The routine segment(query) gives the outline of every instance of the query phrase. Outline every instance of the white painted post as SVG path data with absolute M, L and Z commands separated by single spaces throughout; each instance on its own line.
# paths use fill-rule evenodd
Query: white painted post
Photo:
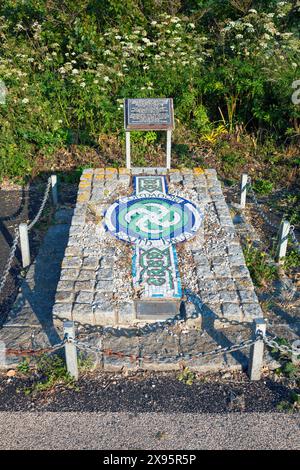
M 251 344 L 250 353 L 248 368 L 248 374 L 251 380 L 260 380 L 261 376 L 261 371 L 263 364 L 264 342 L 263 340 L 258 340 L 252 346 Z M 253 329 L 253 340 L 258 332 L 259 331 L 263 332 L 262 333 L 265 337 L 266 329 L 266 322 L 263 318 L 259 318 L 254 320 Z
M 129 169 L 131 168 L 131 156 L 130 139 L 130 132 L 125 132 L 126 140 L 126 168 Z
M 51 180 L 52 194 L 52 198 L 54 206 L 56 206 L 58 203 L 58 196 L 57 179 L 57 175 L 51 175 Z
M 75 327 L 73 321 L 65 321 L 63 324 L 64 332 L 64 336 L 67 338 L 67 342 L 65 344 L 65 356 L 66 360 L 67 370 L 71 376 L 78 380 L 78 372 L 77 353 L 77 349 L 75 343 L 68 340 L 75 339 Z
M 4 341 L 0 341 L 0 369 L 2 368 L 6 368 L 7 363 L 6 362 L 6 345 Z
M 26 223 L 22 223 L 19 225 L 20 243 L 22 258 L 22 262 L 23 268 L 25 268 L 31 264 L 30 253 L 29 239 L 28 230 L 28 226 Z
M 241 179 L 241 184 L 240 189 L 241 193 L 240 194 L 240 205 L 242 209 L 244 209 L 246 205 L 247 186 L 248 179 L 248 175 L 246 174 L 242 174 Z
M 167 157 L 166 158 L 166 168 L 169 169 L 171 168 L 171 142 L 172 132 L 171 130 L 167 130 L 167 136 L 166 153 Z
M 296 365 L 300 365 L 300 340 L 295 340 L 294 342 L 293 340 L 292 347 L 293 352 L 292 355 L 292 363 Z
M 290 223 L 286 220 L 283 219 L 280 226 L 278 238 L 277 257 L 278 262 L 280 262 L 286 255 L 287 248 L 288 242 L 288 237 L 290 229 Z

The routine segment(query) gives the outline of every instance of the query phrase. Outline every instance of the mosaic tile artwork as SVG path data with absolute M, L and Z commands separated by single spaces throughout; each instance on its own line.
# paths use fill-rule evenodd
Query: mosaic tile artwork
M 195 205 L 189 201 L 180 197 L 168 194 L 166 176 L 135 176 L 134 181 L 135 194 L 128 197 L 121 198 L 111 205 L 106 212 L 105 219 L 106 228 L 118 239 L 135 244 L 135 253 L 133 257 L 132 271 L 134 287 L 144 289 L 141 295 L 143 299 L 163 298 L 164 299 L 181 298 L 182 294 L 175 244 L 181 242 L 187 241 L 195 235 L 203 220 L 203 215 Z

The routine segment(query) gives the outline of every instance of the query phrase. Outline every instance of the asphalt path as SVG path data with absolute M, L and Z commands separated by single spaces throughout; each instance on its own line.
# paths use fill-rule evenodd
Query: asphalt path
M 77 449 L 90 450 L 167 450 L 196 450 L 300 450 L 300 414 L 272 413 L 229 413 L 223 414 L 207 413 L 140 413 L 136 414 L 128 413 L 78 413 L 70 412 L 66 413 L 0 412 L 0 450 L 73 450 Z

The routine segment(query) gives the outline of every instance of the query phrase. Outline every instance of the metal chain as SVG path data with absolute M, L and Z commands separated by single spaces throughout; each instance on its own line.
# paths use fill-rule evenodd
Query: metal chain
M 47 348 L 35 349 L 14 349 L 10 348 L 6 349 L 6 355 L 21 356 L 32 356 L 41 354 L 49 352 L 53 352 L 60 349 L 64 346 L 68 339 L 64 338 L 61 342 Z
M 132 361 L 143 360 L 159 359 L 160 357 L 166 359 L 193 359 L 233 352 L 239 350 L 244 349 L 250 346 L 256 342 L 262 340 L 262 336 L 260 332 L 255 339 L 245 340 L 237 344 L 221 348 L 221 345 L 211 351 L 205 352 L 200 352 L 193 354 L 188 354 L 180 353 L 176 355 L 163 355 L 163 356 L 154 354 L 150 355 L 138 355 L 140 356 L 126 354 L 121 352 L 115 352 L 110 349 L 103 349 L 95 346 L 91 346 L 83 342 L 79 341 L 75 339 L 70 339 L 69 341 L 73 342 L 78 348 L 105 356 L 112 356 L 126 358 L 130 358 Z
M 205 305 L 199 296 L 188 289 L 185 289 L 184 292 L 187 297 L 187 300 L 193 303 L 197 307 L 198 311 L 193 316 L 192 314 L 192 318 L 195 318 L 200 315 L 202 310 Z M 230 320 L 224 317 L 220 317 L 215 313 L 213 313 L 213 317 L 218 320 L 222 323 L 230 324 L 232 326 L 241 326 L 248 327 L 252 328 L 252 322 L 234 320 Z
M 296 237 L 295 232 L 295 228 L 292 224 L 292 226 L 290 226 L 290 234 L 293 244 L 295 247 L 295 248 L 298 252 L 300 255 L 300 244 Z
M 4 287 L 8 276 L 8 275 L 11 268 L 12 264 L 20 237 L 19 232 L 18 226 L 15 230 L 15 235 L 14 239 L 8 259 L 4 270 L 0 284 L 0 295 Z M 39 219 L 43 211 L 48 198 L 51 185 L 51 178 L 49 177 L 42 203 L 36 216 L 28 226 L 28 230 L 32 229 Z
M 143 326 L 138 326 L 130 328 L 120 327 L 115 328 L 113 327 L 108 327 L 97 325 L 93 325 L 86 323 L 82 323 L 78 321 L 74 321 L 74 325 L 78 328 L 81 327 L 89 334 L 98 333 L 103 336 L 110 335 L 118 337 L 124 336 L 129 338 L 135 336 L 144 336 L 158 331 L 164 329 L 172 335 L 172 333 L 169 328 L 181 322 L 184 323 L 185 319 L 181 313 L 162 321 L 157 322 L 150 324 L 149 323 Z M 199 297 L 189 289 L 185 289 L 184 292 L 188 301 L 192 302 L 198 308 L 190 318 L 195 319 L 203 314 L 202 309 L 204 305 Z M 219 320 L 222 323 L 226 323 L 232 326 L 242 326 L 252 328 L 252 323 L 245 321 L 229 320 L 214 313 L 214 318 Z M 53 318 L 62 322 L 69 321 L 69 319 L 53 314 Z M 98 304 L 93 302 L 92 306 L 95 308 Z
M 8 275 L 10 271 L 18 244 L 19 238 L 20 237 L 18 228 L 16 228 L 15 231 L 15 236 L 10 252 L 4 271 L 2 277 L 0 284 L 0 295 L 5 285 Z
M 40 208 L 36 216 L 28 226 L 28 230 L 31 230 L 38 221 L 41 216 L 42 213 L 46 204 L 49 195 L 51 184 L 51 178 L 49 177 L 43 200 L 41 204 Z
M 280 227 L 276 225 L 269 219 L 261 208 L 257 199 L 251 183 L 251 178 L 252 177 L 248 176 L 247 185 L 247 189 L 248 189 L 255 204 L 259 213 L 265 222 L 273 228 L 274 230 L 278 231 L 279 228 Z
M 74 326 L 83 328 L 88 334 L 98 333 L 104 336 L 109 335 L 119 337 L 124 336 L 129 338 L 135 336 L 144 336 L 153 333 L 162 329 L 166 329 L 167 330 L 172 326 L 180 322 L 185 322 L 180 313 L 175 316 L 160 322 L 156 322 L 152 324 L 147 324 L 143 326 L 138 326 L 130 328 L 120 327 L 108 327 L 97 325 L 93 325 L 86 323 L 82 323 L 78 321 L 74 321 Z M 69 321 L 69 319 L 53 314 L 53 318 L 62 322 Z
M 278 344 L 278 343 L 274 338 L 270 339 L 265 335 L 263 339 L 266 344 L 271 347 L 279 350 L 284 353 L 288 353 L 295 354 L 295 350 L 289 346 L 283 345 Z

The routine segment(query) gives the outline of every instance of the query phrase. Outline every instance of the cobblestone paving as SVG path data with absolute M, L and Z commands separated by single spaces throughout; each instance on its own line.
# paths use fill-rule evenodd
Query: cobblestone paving
M 133 248 L 113 238 L 109 233 L 104 231 L 102 219 L 107 208 L 119 195 L 131 191 L 130 187 L 132 174 L 148 174 L 148 169 L 122 170 L 107 168 L 94 170 L 90 169 L 84 171 L 80 182 L 76 206 L 72 220 L 68 244 L 62 264 L 61 276 L 58 285 L 54 313 L 80 322 L 107 325 L 121 325 L 132 324 L 137 321 L 134 302 L 139 297 L 139 293 L 133 290 L 130 269 L 124 258 L 132 258 Z M 169 181 L 169 193 L 189 199 L 205 212 L 205 225 L 195 239 L 182 244 L 179 256 L 179 266 L 183 286 L 192 290 L 201 297 L 206 312 L 212 312 L 229 320 L 247 321 L 251 322 L 262 314 L 233 224 L 215 170 L 196 169 L 170 170 L 167 174 Z M 94 214 L 95 220 L 89 220 L 89 213 Z M 158 169 L 156 173 L 161 174 L 163 169 Z
M 80 183 L 75 211 L 61 209 L 56 212 L 56 225 L 50 228 L 36 261 L 29 269 L 8 322 L 0 332 L 0 340 L 4 340 L 8 347 L 44 347 L 58 342 L 62 336 L 62 322 L 52 320 L 52 308 L 56 315 L 85 323 L 104 325 L 122 325 L 127 326 L 136 324 L 134 301 L 139 299 L 139 292 L 133 288 L 131 274 L 132 246 L 117 240 L 103 229 L 103 216 L 107 207 L 122 195 L 128 195 L 132 192 L 131 181 L 133 174 L 165 174 L 166 169 L 134 169 L 130 172 L 125 169 L 106 168 L 84 171 Z M 205 222 L 195 238 L 179 246 L 178 261 L 183 287 L 192 291 L 203 301 L 202 318 L 191 318 L 196 311 L 195 304 L 185 301 L 181 309 L 189 319 L 170 327 L 141 336 L 133 335 L 129 337 L 107 335 L 103 338 L 97 333 L 87 335 L 83 328 L 79 328 L 79 339 L 93 345 L 141 358 L 138 362 L 111 355 L 98 356 L 96 361 L 109 371 L 122 368 L 173 369 L 184 365 L 201 370 L 238 369 L 246 367 L 249 353 L 247 349 L 209 358 L 190 358 L 186 355 L 231 345 L 250 338 L 252 321 L 262 314 L 234 227 L 215 171 L 198 169 L 168 170 L 169 192 L 186 198 L 198 205 L 205 214 Z M 245 322 L 249 325 L 230 326 L 220 322 L 217 317 Z M 271 359 L 266 355 L 267 363 Z

